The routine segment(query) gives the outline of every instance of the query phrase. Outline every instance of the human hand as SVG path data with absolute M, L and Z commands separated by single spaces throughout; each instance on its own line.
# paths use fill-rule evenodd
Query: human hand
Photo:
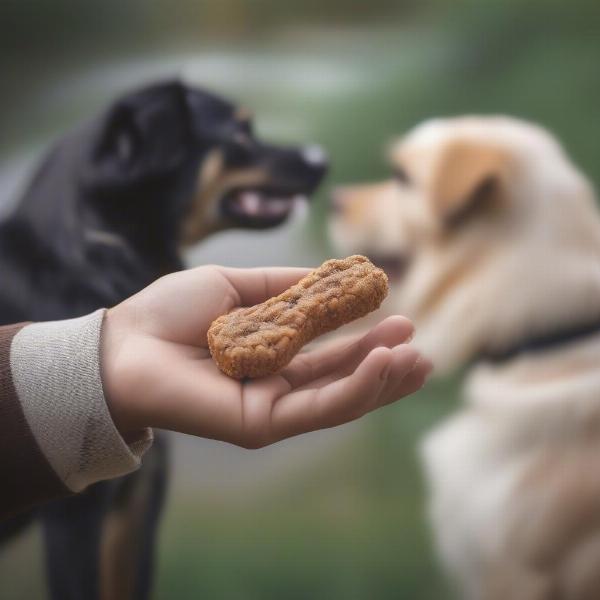
M 223 374 L 214 363 L 207 346 L 207 330 L 214 319 L 235 307 L 252 305 L 278 294 L 307 274 L 307 269 L 285 268 L 242 269 L 206 266 L 165 276 L 124 302 L 107 311 L 102 330 L 102 379 L 110 411 L 117 427 L 124 436 L 132 435 L 143 427 L 156 427 L 229 442 L 247 448 L 258 448 L 301 433 L 334 426 L 356 419 L 419 389 L 431 369 L 431 364 L 405 343 L 414 331 L 409 320 L 399 316 L 389 317 L 362 336 L 335 340 L 309 351 L 298 354 L 280 374 L 240 382 Z

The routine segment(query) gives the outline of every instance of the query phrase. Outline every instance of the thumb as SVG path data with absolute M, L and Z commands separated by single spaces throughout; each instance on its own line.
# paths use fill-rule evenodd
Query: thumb
M 297 282 L 312 270 L 308 268 L 280 267 L 268 267 L 248 269 L 217 267 L 220 273 L 227 279 L 238 296 L 239 306 L 250 306 L 262 302 L 271 297 L 279 294 Z

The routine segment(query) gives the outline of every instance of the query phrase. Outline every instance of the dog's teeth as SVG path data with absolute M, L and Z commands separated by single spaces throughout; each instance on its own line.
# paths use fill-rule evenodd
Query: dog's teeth
M 268 217 L 279 218 L 289 212 L 295 204 L 290 198 L 265 197 L 261 193 L 253 191 L 244 191 L 238 195 L 235 201 L 236 209 L 248 216 L 253 217 Z

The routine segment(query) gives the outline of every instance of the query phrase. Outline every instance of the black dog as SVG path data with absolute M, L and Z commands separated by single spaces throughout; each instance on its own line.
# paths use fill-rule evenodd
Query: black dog
M 0 227 L 0 324 L 72 318 L 117 304 L 163 274 L 183 268 L 179 249 L 216 231 L 231 227 L 266 228 L 281 224 L 291 211 L 296 196 L 307 196 L 316 189 L 326 170 L 325 158 L 318 148 L 288 148 L 264 144 L 253 136 L 249 115 L 223 99 L 175 81 L 153 85 L 119 99 L 105 114 L 60 140 L 44 159 L 14 213 Z M 148 598 L 151 581 L 154 538 L 167 483 L 165 440 L 158 435 L 140 470 L 117 480 L 96 484 L 81 494 L 55 502 L 37 511 L 43 522 L 51 597 L 56 600 Z M 3 526 L 4 537 L 14 534 L 29 518 L 23 514 Z

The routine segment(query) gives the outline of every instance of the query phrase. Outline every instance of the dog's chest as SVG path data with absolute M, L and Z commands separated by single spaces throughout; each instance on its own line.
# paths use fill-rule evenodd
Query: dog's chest
M 497 423 L 486 414 L 474 408 L 467 408 L 427 435 L 422 447 L 422 451 L 429 488 L 429 513 L 436 536 L 436 544 L 445 563 L 457 576 L 467 582 L 473 583 L 473 574 L 482 572 L 495 555 L 501 552 L 509 533 L 507 513 L 510 509 L 510 498 L 527 467 L 528 462 L 520 453 L 513 452 L 498 430 Z

